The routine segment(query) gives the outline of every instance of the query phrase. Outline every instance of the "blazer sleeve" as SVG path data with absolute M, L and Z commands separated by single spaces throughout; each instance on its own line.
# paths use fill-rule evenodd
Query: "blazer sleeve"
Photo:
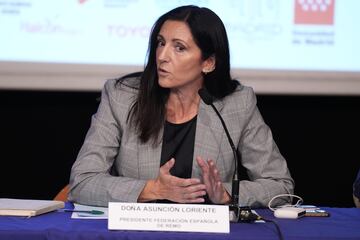
M 247 88 L 246 109 L 247 121 L 241 135 L 238 147 L 242 157 L 242 164 L 247 170 L 250 181 L 245 180 L 240 182 L 239 197 L 240 205 L 244 205 L 256 207 L 265 207 L 273 197 L 280 194 L 293 193 L 294 187 L 294 182 L 288 169 L 286 161 L 280 152 L 274 140 L 270 129 L 263 119 L 257 107 L 255 94 L 251 88 Z M 289 201 L 289 198 L 274 200 L 274 205 L 284 204 Z
M 91 125 L 76 160 L 73 165 L 71 170 L 69 200 L 82 204 L 102 206 L 107 206 L 109 201 L 136 202 L 138 197 L 147 182 L 143 180 L 111 175 L 111 171 L 119 149 L 121 138 L 126 121 L 127 113 L 131 104 L 130 100 L 133 95 L 126 91 L 118 92 L 120 91 L 115 85 L 115 81 L 111 80 L 106 83 L 102 91 L 100 104 L 96 113 L 92 116 Z

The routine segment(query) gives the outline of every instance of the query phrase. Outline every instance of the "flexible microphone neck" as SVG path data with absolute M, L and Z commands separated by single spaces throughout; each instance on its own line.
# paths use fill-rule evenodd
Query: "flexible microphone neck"
M 239 184 L 240 184 L 238 176 L 238 165 L 241 159 L 241 156 L 236 149 L 231 138 L 225 123 L 223 119 L 218 111 L 214 105 L 213 106 L 214 97 L 210 95 L 206 89 L 200 89 L 198 92 L 201 98 L 205 104 L 209 105 L 213 108 L 220 120 L 227 136 L 230 145 L 234 155 L 235 164 L 235 168 L 232 181 L 232 186 L 231 203 L 229 206 L 230 210 L 235 214 L 234 219 L 229 221 L 242 222 L 252 222 L 256 220 L 262 219 L 261 217 L 251 211 L 250 207 L 246 206 L 239 207 Z
M 231 138 L 225 123 L 222 117 L 216 108 L 213 103 L 214 99 L 208 92 L 205 88 L 201 88 L 198 92 L 200 96 L 204 103 L 211 106 L 212 107 L 219 118 L 225 131 L 229 143 L 233 152 L 234 158 L 235 168 L 232 181 L 231 206 L 232 205 L 238 207 L 239 197 L 239 186 L 238 167 L 239 159 L 240 157 L 237 152 L 233 142 Z

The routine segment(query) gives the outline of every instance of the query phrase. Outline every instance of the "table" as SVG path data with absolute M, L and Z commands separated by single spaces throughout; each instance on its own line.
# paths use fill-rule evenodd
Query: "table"
M 65 239 L 87 240 L 98 239 L 114 239 L 118 240 L 122 239 L 155 240 L 180 239 L 203 240 L 248 239 L 272 239 L 276 240 L 279 239 L 274 224 L 270 223 L 230 223 L 230 234 L 206 233 L 170 232 L 134 231 L 111 231 L 107 229 L 107 220 L 71 219 L 71 213 L 65 212 L 52 212 L 46 214 L 30 218 L 18 217 L 0 217 L 0 239 L 23 240 L 48 239 L 52 240 Z M 360 208 L 337 208 L 321 207 L 330 213 L 331 217 L 305 217 L 298 219 L 278 219 L 274 218 L 272 212 L 267 209 L 257 209 L 256 211 L 263 217 L 277 222 L 286 240 L 305 239 L 360 239 Z M 66 203 L 68 208 L 70 203 Z

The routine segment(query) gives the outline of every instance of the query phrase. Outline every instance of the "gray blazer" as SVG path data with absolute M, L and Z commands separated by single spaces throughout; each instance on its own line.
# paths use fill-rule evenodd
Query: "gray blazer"
M 150 144 L 142 144 L 132 128 L 126 123 L 127 115 L 133 101 L 137 94 L 136 88 L 129 86 L 138 84 L 138 79 L 127 79 L 125 83 L 116 85 L 114 80 L 108 80 L 103 88 L 101 100 L 97 113 L 93 115 L 91 125 L 86 136 L 84 143 L 71 170 L 69 199 L 80 204 L 107 206 L 109 201 L 136 202 L 147 180 L 154 179 L 158 176 L 162 144 L 154 147 Z M 240 181 L 239 198 L 240 205 L 246 205 L 254 207 L 266 206 L 272 197 L 279 194 L 293 193 L 294 183 L 291 177 L 285 160 L 280 153 L 272 137 L 271 131 L 264 121 L 256 105 L 256 96 L 251 88 L 240 85 L 235 92 L 219 101 L 213 102 L 224 119 L 234 143 L 242 157 L 242 164 L 247 170 L 250 181 Z M 211 159 L 215 161 L 223 182 L 227 191 L 231 194 L 231 181 L 234 170 L 234 157 L 223 128 L 218 117 L 212 108 L 201 101 L 197 119 L 192 173 L 192 177 L 201 178 L 201 172 L 195 160 L 196 156 L 201 156 L 206 159 Z

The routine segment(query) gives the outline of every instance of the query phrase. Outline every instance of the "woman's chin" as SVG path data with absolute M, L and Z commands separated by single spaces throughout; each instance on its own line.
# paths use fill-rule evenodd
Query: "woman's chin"
M 173 84 L 167 79 L 160 79 L 159 77 L 159 85 L 163 88 L 172 88 L 173 86 Z

